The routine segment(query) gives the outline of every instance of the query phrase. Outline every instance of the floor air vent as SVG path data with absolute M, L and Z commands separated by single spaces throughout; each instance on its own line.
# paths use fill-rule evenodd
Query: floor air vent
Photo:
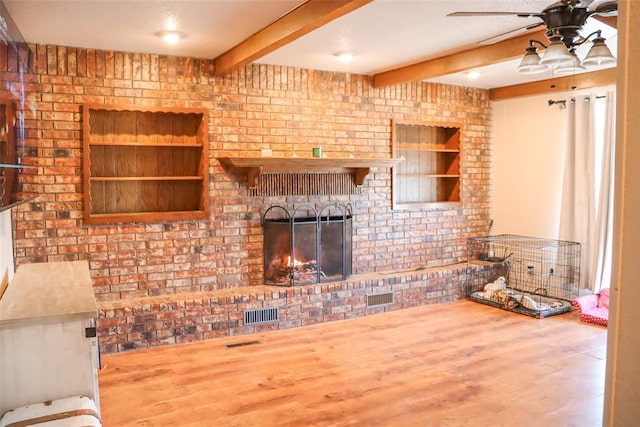
M 367 295 L 367 307 L 377 306 L 384 305 L 393 304 L 393 292 L 385 293 L 371 295 Z
M 230 349 L 233 348 L 241 347 L 250 345 L 261 344 L 259 343 L 261 342 L 253 340 L 255 341 L 238 342 L 240 343 L 227 344 L 226 347 Z
M 262 309 L 248 310 L 244 312 L 244 325 L 254 325 L 267 323 L 278 322 L 278 308 L 264 308 Z

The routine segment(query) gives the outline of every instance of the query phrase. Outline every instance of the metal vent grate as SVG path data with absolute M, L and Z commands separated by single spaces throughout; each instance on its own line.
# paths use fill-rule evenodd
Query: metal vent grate
M 351 195 L 360 193 L 360 188 L 356 186 L 350 173 L 261 173 L 258 178 L 257 185 L 253 188 L 249 189 L 249 196 L 271 196 L 294 195 L 335 195 L 342 194 Z
M 278 308 L 261 308 L 263 309 L 247 310 L 244 313 L 244 325 L 252 325 L 268 323 L 277 322 L 278 320 Z
M 384 293 L 371 295 L 367 295 L 367 307 L 385 305 L 393 303 L 393 291 L 388 293 Z

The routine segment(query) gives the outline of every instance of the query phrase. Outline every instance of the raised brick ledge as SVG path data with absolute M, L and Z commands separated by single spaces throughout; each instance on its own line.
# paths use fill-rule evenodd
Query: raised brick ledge
M 270 286 L 251 286 L 207 292 L 183 293 L 126 300 L 104 301 L 98 303 L 99 315 L 97 323 L 101 353 L 110 353 L 238 335 L 297 327 L 330 321 L 339 320 L 427 304 L 450 302 L 464 297 L 464 287 L 468 268 L 466 262 L 451 265 L 420 270 L 383 272 L 351 276 L 345 281 L 288 287 Z M 248 326 L 243 324 L 244 310 L 278 306 L 279 318 L 277 322 L 260 325 Z M 391 304 L 377 307 L 366 307 L 366 295 L 393 291 L 395 301 Z

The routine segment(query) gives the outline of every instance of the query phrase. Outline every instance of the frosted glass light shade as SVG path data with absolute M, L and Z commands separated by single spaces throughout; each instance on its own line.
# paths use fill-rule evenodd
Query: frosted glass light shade
M 551 44 L 549 45 L 540 61 L 540 64 L 551 66 L 563 65 L 567 64 L 571 64 L 574 60 L 571 54 L 565 45 L 562 41 L 560 37 L 551 37 Z
M 587 55 L 583 61 L 582 60 L 582 65 L 586 67 L 591 66 L 599 66 L 612 64 L 616 62 L 615 58 L 612 54 L 610 50 L 605 43 L 605 39 L 601 37 L 594 38 L 593 44 Z
M 579 59 L 574 51 L 569 51 L 573 58 L 573 62 L 561 65 L 558 66 L 554 71 L 554 75 L 569 75 L 584 71 L 586 71 L 586 67 L 582 66 Z
M 540 57 L 537 53 L 537 49 L 534 47 L 530 47 L 526 49 L 526 52 L 517 68 L 517 72 L 524 74 L 533 74 L 543 72 L 547 70 L 548 66 L 540 64 Z

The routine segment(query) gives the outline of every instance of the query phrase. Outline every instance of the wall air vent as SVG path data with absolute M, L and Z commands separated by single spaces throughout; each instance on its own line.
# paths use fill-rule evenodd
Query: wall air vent
M 350 173 L 263 173 L 258 177 L 256 186 L 249 189 L 249 196 L 256 196 L 260 197 L 269 196 L 298 195 L 350 195 L 359 194 L 361 190 L 354 184 L 353 179 Z
M 278 320 L 278 308 L 261 308 L 263 309 L 247 310 L 244 313 L 244 325 L 254 325 L 277 322 Z
M 393 303 L 393 291 L 388 293 L 383 293 L 379 294 L 367 295 L 366 302 L 368 307 L 379 306 L 384 305 L 388 305 Z

